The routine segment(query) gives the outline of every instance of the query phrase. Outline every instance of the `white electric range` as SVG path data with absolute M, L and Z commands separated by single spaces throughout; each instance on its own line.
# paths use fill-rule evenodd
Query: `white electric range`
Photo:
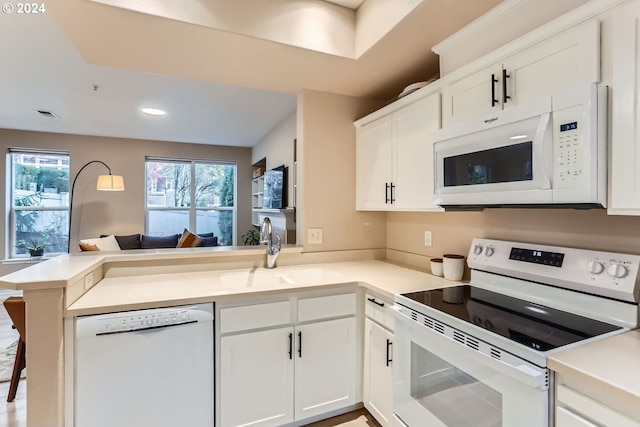
M 485 239 L 474 239 L 466 261 L 472 270 L 470 285 L 400 294 L 395 299 L 396 323 L 394 365 L 394 411 L 398 424 L 413 427 L 547 427 L 553 425 L 552 397 L 553 383 L 547 365 L 547 357 L 555 352 L 627 331 L 638 326 L 638 275 L 640 256 Z

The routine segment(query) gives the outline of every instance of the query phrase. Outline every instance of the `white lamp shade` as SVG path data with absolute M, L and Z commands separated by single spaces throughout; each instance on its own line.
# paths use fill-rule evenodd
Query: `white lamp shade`
M 124 185 L 123 177 L 119 175 L 99 175 L 97 183 L 97 190 L 104 191 L 124 191 L 125 188 Z

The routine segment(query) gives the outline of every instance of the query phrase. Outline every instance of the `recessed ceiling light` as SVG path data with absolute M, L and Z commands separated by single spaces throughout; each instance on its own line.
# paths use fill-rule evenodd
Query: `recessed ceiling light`
M 150 115 L 158 116 L 162 116 L 166 114 L 167 113 L 163 110 L 155 108 L 147 107 L 145 107 L 141 109 L 142 111 L 143 112 Z
M 527 138 L 528 135 L 514 135 L 516 136 L 511 136 L 510 139 L 515 140 Z

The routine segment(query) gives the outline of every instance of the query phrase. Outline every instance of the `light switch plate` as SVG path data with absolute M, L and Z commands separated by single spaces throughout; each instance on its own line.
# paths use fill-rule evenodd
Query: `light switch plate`
M 432 246 L 432 235 L 431 231 L 425 231 L 424 234 L 424 244 L 427 248 L 428 247 Z
M 307 239 L 309 244 L 322 244 L 323 242 L 323 230 L 320 228 L 309 228 L 308 231 L 308 239 Z

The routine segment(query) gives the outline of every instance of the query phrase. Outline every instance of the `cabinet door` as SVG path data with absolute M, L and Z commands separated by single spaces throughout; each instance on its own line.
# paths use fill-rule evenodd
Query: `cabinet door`
M 392 125 L 390 115 L 366 124 L 357 130 L 356 143 L 356 210 L 383 210 L 389 207 L 386 200 L 390 195 L 385 186 L 392 184 Z
M 640 105 L 638 101 L 640 94 L 640 1 L 635 0 L 618 7 L 614 10 L 612 30 L 613 34 L 612 43 L 612 87 L 611 140 L 608 214 L 640 215 L 640 125 Z
M 503 67 L 509 76 L 500 86 L 506 85 L 506 93 L 510 98 L 501 98 L 504 110 L 528 102 L 564 89 L 599 81 L 600 59 L 600 39 L 599 24 L 598 20 L 592 20 L 532 46 L 521 52 L 510 57 L 504 61 Z
M 442 123 L 443 127 L 464 121 L 477 116 L 501 109 L 501 102 L 502 96 L 501 87 L 502 69 L 501 64 L 494 64 L 489 67 L 460 78 L 452 82 L 442 90 Z
M 365 319 L 365 333 L 363 398 L 365 407 L 383 427 L 392 425 L 393 403 L 392 380 L 392 352 L 393 334 L 369 319 Z
M 443 89 L 443 127 L 447 126 L 490 113 L 496 110 L 509 108 L 549 95 L 561 89 L 599 81 L 600 61 L 600 40 L 599 21 L 593 20 L 569 29 L 557 35 L 541 41 L 507 57 L 502 61 L 479 71 L 456 79 Z
M 296 326 L 295 389 L 295 418 L 299 420 L 342 408 L 356 403 L 356 393 L 357 389 L 356 378 L 357 365 L 356 356 L 356 321 L 354 317 L 346 318 Z
M 288 327 L 221 337 L 220 362 L 221 424 L 226 427 L 241 426 L 279 426 L 293 421 L 293 383 L 294 361 L 289 355 L 290 341 L 293 337 L 293 328 Z
M 440 207 L 433 204 L 434 184 L 433 133 L 440 125 L 440 93 L 435 93 L 416 102 L 394 113 L 395 140 L 394 189 L 394 208 L 401 210 L 426 210 L 443 211 Z

